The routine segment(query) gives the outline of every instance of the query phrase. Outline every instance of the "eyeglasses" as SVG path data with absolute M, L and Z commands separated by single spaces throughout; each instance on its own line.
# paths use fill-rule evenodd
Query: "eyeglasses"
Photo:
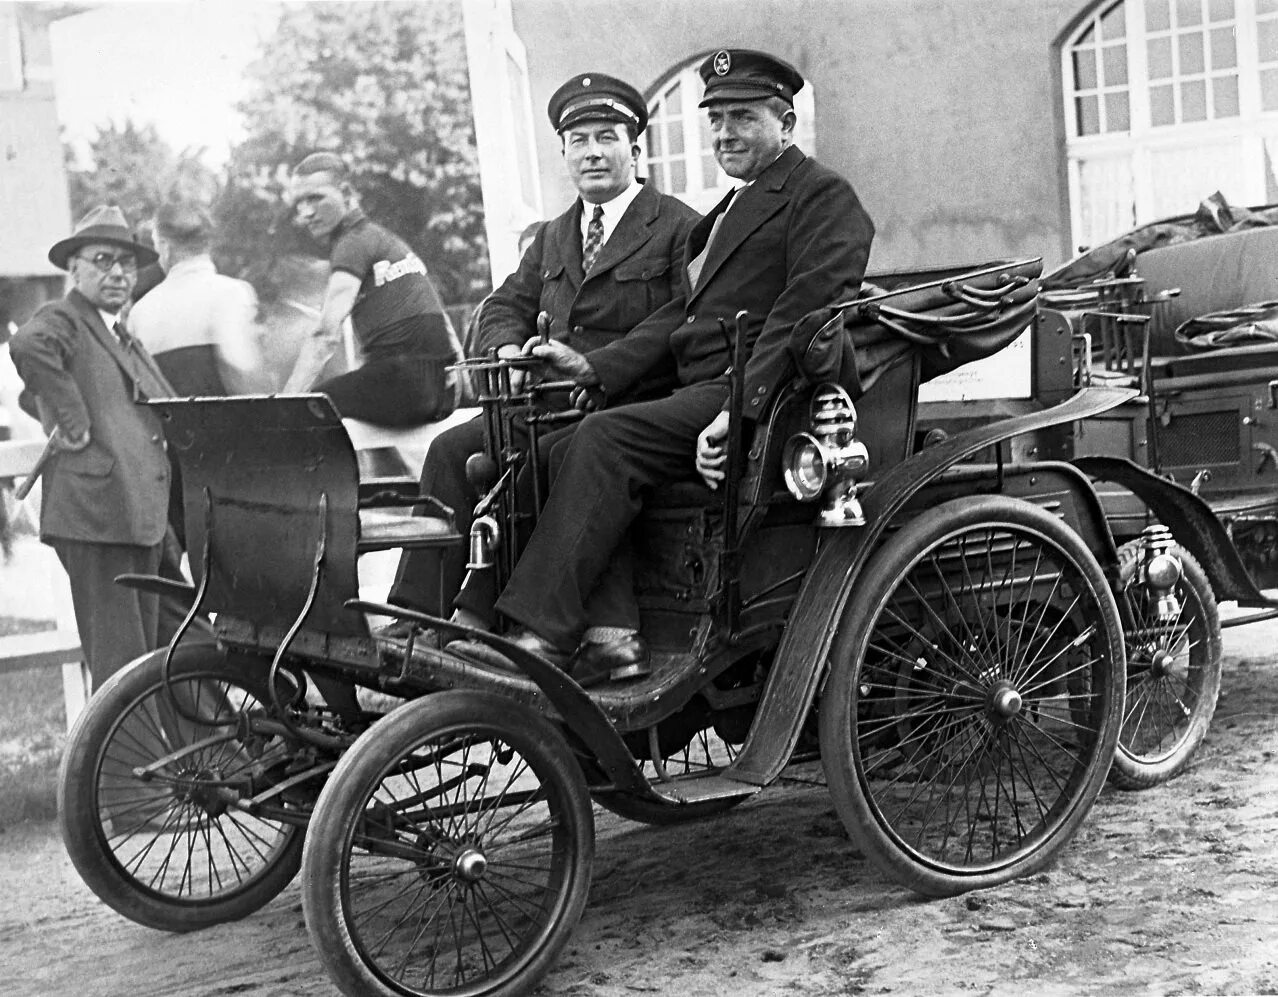
M 109 274 L 118 263 L 124 273 L 136 273 L 138 268 L 137 259 L 134 254 L 123 254 L 117 255 L 106 252 L 99 252 L 91 256 L 78 255 L 79 259 L 92 263 L 102 274 Z

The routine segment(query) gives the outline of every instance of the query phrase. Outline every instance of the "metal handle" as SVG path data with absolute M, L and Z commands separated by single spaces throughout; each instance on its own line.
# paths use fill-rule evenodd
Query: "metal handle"
M 16 500 L 21 501 L 25 499 L 45 470 L 47 465 L 59 451 L 60 429 L 55 426 L 44 447 L 28 475 L 15 489 L 14 495 Z

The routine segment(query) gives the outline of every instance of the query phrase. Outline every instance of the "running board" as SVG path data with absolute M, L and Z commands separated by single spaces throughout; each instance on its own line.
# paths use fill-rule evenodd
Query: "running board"
M 727 778 L 720 774 L 707 774 L 680 778 L 669 782 L 654 781 L 651 786 L 656 792 L 679 805 L 695 803 L 718 799 L 745 798 L 757 794 L 763 787 Z

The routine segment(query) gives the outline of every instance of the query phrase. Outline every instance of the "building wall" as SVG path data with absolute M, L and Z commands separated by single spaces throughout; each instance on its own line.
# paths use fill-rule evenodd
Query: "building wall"
M 42 4 L 0 3 L 0 147 L 0 278 L 50 277 L 61 273 L 48 262 L 46 254 L 50 244 L 69 233 L 71 225 L 68 193 L 54 95 L 51 54 L 48 33 L 49 8 Z M 20 322 L 28 308 L 25 302 L 18 309 Z
M 849 177 L 878 228 L 870 268 L 887 269 L 1028 255 L 1043 256 L 1049 267 L 1071 255 L 1058 56 L 1054 43 L 1087 4 L 1080 0 L 648 0 L 514 0 L 514 27 L 527 47 L 533 106 L 538 116 L 537 148 L 546 211 L 556 214 L 575 194 L 562 169 L 558 141 L 543 113 L 550 94 L 568 75 L 592 69 L 611 71 L 644 90 L 658 82 L 675 64 L 722 47 L 763 48 L 791 61 L 816 88 L 816 156 Z

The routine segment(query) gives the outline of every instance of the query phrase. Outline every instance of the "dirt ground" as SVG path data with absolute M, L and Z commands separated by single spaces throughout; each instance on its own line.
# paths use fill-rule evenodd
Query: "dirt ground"
M 922 901 L 886 880 L 859 855 L 834 815 L 817 768 L 810 766 L 726 816 L 673 829 L 641 828 L 602 812 L 591 902 L 572 941 L 539 993 L 605 997 L 640 994 L 716 995 L 949 994 L 1278 994 L 1278 622 L 1226 631 L 1226 671 L 1216 721 L 1192 769 L 1174 782 L 1140 794 L 1105 790 L 1079 836 L 1047 872 L 999 888 L 941 901 Z M 168 936 L 131 924 L 101 905 L 78 880 L 52 827 L 39 824 L 0 834 L 0 994 L 27 997 L 208 997 L 225 994 L 280 997 L 331 997 L 335 994 L 309 948 L 296 884 L 263 911 L 241 922 L 186 936 Z

